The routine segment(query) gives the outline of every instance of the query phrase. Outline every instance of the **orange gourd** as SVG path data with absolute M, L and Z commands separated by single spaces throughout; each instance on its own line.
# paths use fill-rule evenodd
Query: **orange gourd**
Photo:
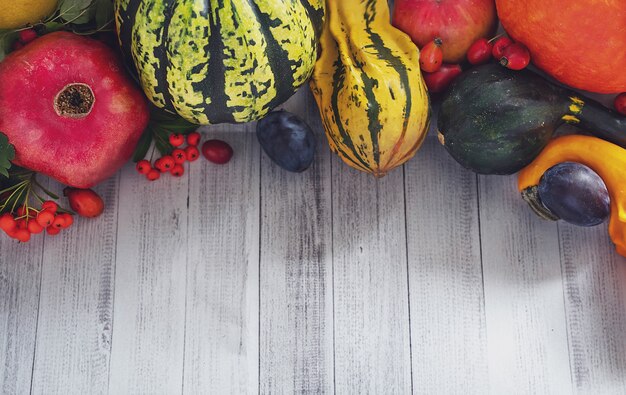
M 567 162 L 576 162 L 587 166 L 596 172 L 603 180 L 608 189 L 611 201 L 611 212 L 609 226 L 609 234 L 619 254 L 626 257 L 626 149 L 598 138 L 578 135 L 559 137 L 551 141 L 536 159 L 519 173 L 518 188 L 523 195 L 527 189 L 532 188 L 538 185 L 543 174 L 550 168 L 560 163 Z
M 525 44 L 530 50 L 533 63 L 560 81 L 573 87 L 599 93 L 618 93 L 626 90 L 626 0 L 496 0 L 498 15 L 504 28 L 512 38 Z

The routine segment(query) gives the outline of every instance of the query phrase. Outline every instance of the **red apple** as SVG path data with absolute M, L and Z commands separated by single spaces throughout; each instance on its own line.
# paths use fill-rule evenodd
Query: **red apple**
M 409 35 L 419 48 L 436 38 L 442 38 L 443 61 L 447 63 L 458 63 L 464 61 L 468 49 L 478 38 L 492 36 L 497 26 L 495 0 L 396 0 L 393 15 L 393 25 Z

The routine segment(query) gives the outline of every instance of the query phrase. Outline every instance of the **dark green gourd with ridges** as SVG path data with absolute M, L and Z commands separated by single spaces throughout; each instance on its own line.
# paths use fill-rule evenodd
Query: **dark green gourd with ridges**
M 558 127 L 565 122 L 572 123 L 599 137 L 625 147 L 626 143 L 626 119 L 595 102 L 583 98 L 578 94 L 550 83 L 531 71 L 511 71 L 497 64 L 489 64 L 474 68 L 462 74 L 453 84 L 443 98 L 438 118 L 440 140 L 449 152 L 461 165 L 478 173 L 487 174 L 513 174 L 531 162 L 547 144 Z
M 115 0 L 116 23 L 123 54 L 130 66 L 134 68 L 147 96 L 156 106 L 180 115 L 191 122 L 199 124 L 246 122 L 258 119 L 286 100 L 310 77 L 317 55 L 318 42 L 324 19 L 324 0 Z

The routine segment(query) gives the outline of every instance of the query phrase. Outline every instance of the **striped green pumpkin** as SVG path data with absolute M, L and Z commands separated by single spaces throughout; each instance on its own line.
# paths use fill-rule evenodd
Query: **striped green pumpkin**
M 204 124 L 246 122 L 258 119 L 289 98 L 311 75 L 317 56 L 318 40 L 323 26 L 324 0 L 115 0 L 116 24 L 122 50 L 128 63 L 132 64 L 148 98 L 157 106 L 173 113 L 177 113 L 190 122 Z
M 427 135 L 430 116 L 428 94 L 419 68 L 419 52 L 408 36 L 391 25 L 387 0 L 327 0 L 327 22 L 321 37 L 321 54 L 314 71 L 310 84 L 319 109 L 330 147 L 351 167 L 381 177 L 413 157 Z

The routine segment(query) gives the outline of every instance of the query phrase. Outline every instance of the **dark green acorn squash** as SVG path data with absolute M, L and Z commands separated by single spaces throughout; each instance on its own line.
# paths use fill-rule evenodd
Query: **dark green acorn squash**
M 531 162 L 547 144 L 558 127 L 565 122 L 574 124 L 608 141 L 626 148 L 626 118 L 589 99 L 584 99 L 576 93 L 550 83 L 531 71 L 513 71 L 496 64 L 486 64 L 472 69 L 462 74 L 453 84 L 445 95 L 439 112 L 438 123 L 440 141 L 457 162 L 469 169 L 482 174 L 513 174 Z
M 246 122 L 258 119 L 286 100 L 311 76 L 317 56 L 318 40 L 323 26 L 324 0 L 299 0 L 295 1 L 263 0 L 115 0 L 116 24 L 122 51 L 126 59 L 134 68 L 148 98 L 158 107 L 180 115 L 188 121 L 199 124 Z

